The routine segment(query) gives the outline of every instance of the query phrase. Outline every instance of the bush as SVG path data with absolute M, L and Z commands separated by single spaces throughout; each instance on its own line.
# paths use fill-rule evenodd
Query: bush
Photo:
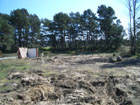
M 43 51 L 44 55 L 50 55 L 52 53 L 49 51 L 44 51 L 44 53 Z
M 131 55 L 130 47 L 128 46 L 122 46 L 119 50 L 119 55 L 123 57 L 130 57 Z
M 53 49 L 53 47 L 49 46 L 45 47 L 40 47 L 39 49 L 40 53 L 48 51 L 52 51 Z

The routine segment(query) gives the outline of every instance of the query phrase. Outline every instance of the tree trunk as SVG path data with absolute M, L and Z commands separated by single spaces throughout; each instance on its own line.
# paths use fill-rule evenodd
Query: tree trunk
M 134 34 L 133 43 L 133 53 L 131 54 L 135 55 L 136 53 L 136 4 L 137 0 L 133 0 L 133 36 Z
M 130 20 L 129 29 L 130 38 L 130 42 L 131 48 L 130 46 L 131 50 L 130 48 L 131 54 L 133 54 L 134 44 L 133 46 L 134 42 L 133 43 L 134 40 L 132 32 L 132 13 L 131 0 L 128 0 L 128 4 L 129 14 L 129 22 Z
M 21 40 L 21 29 L 18 29 L 18 32 L 19 36 L 18 34 L 19 38 L 18 39 L 19 47 L 22 47 Z

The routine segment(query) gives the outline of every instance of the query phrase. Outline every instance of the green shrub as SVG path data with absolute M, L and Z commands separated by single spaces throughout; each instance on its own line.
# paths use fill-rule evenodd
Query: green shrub
M 49 51 L 53 50 L 53 47 L 49 46 L 45 47 L 40 48 L 44 51 Z
M 122 46 L 119 50 L 119 55 L 123 57 L 130 57 L 131 55 L 130 47 L 128 46 Z

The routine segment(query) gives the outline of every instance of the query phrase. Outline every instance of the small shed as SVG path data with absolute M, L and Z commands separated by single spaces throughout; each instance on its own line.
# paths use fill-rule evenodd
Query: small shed
M 21 59 L 27 58 L 27 48 L 18 48 L 18 53 L 17 51 L 18 55 L 18 58 L 23 58 Z
M 31 48 L 27 50 L 27 56 L 30 58 L 34 58 L 38 57 L 38 48 Z
M 19 48 L 18 51 L 18 58 L 22 58 L 23 59 L 29 57 L 30 58 L 34 58 L 38 57 L 38 48 Z

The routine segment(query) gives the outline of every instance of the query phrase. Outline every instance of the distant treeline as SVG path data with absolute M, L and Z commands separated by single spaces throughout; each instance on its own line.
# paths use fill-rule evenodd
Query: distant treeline
M 62 13 L 62 12 L 55 14 L 53 20 L 46 19 L 39 19 L 38 15 L 27 13 L 29 12 L 25 9 L 18 9 L 11 11 L 10 15 L 0 13 L 0 50 L 4 51 L 11 50 L 15 50 L 19 47 L 39 47 L 52 46 L 53 50 L 78 50 L 76 49 L 90 50 L 95 51 L 93 50 L 104 51 L 112 51 L 117 49 L 122 45 L 125 32 L 122 25 L 121 24 L 120 20 L 115 16 L 115 12 L 112 7 L 107 7 L 104 5 L 100 5 L 102 6 L 99 6 L 96 14 L 92 12 L 93 11 L 89 9 L 85 10 L 81 15 L 79 12 L 73 13 L 72 11 L 70 14 Z

